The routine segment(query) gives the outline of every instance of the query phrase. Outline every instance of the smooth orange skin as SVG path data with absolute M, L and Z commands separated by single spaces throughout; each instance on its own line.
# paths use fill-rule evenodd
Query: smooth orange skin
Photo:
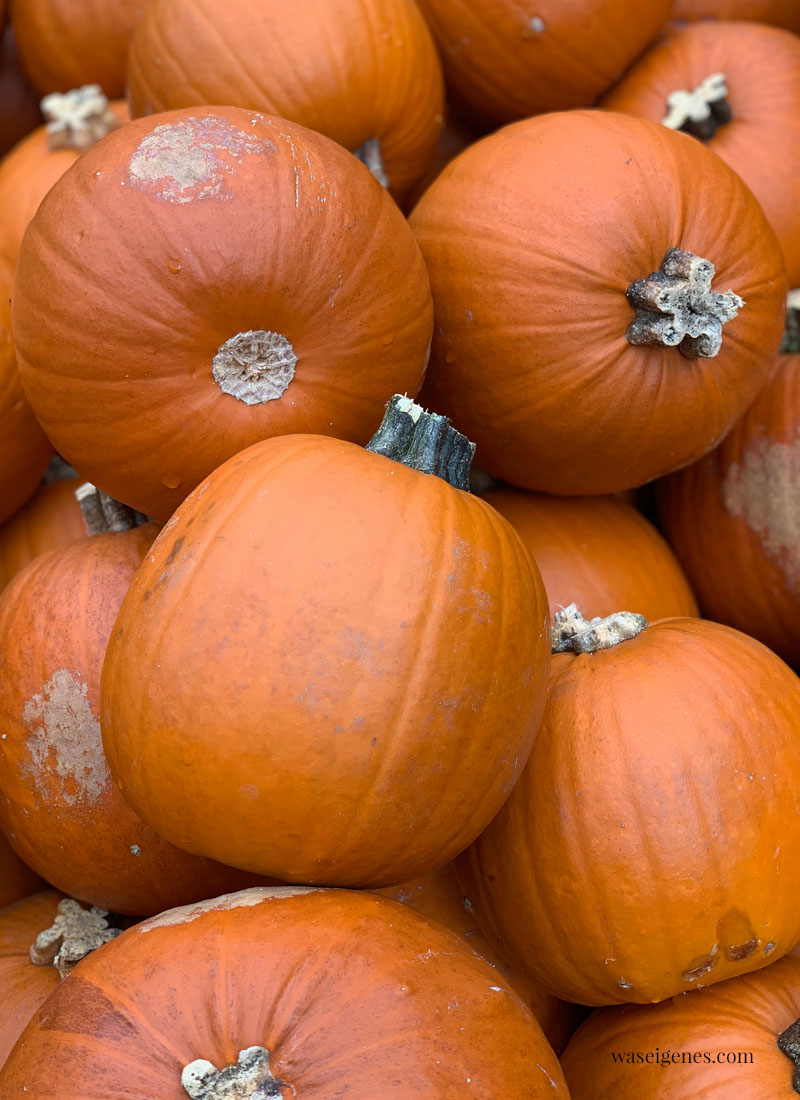
M 147 6 L 147 0 L 49 0 L 10 0 L 10 17 L 17 36 L 19 54 L 24 70 L 41 97 L 54 91 L 65 92 L 83 85 L 98 83 L 109 98 L 121 96 L 125 89 L 128 52 L 132 35 Z
M 775 375 L 720 446 L 698 463 L 672 476 L 659 486 L 659 506 L 663 526 L 696 591 L 705 616 L 748 633 L 763 642 L 794 667 L 800 666 L 800 545 L 796 528 L 800 483 L 800 355 L 781 356 Z
M 30 948 L 38 935 L 51 926 L 57 914 L 57 906 L 63 895 L 55 891 L 47 890 L 32 895 L 0 909 L 0 987 L 3 997 L 3 1011 L 0 1015 L 0 1068 L 4 1065 L 17 1040 L 35 1013 L 60 982 L 60 975 L 54 966 L 41 967 L 31 963 L 29 955 Z
M 765 969 L 652 1006 L 628 1006 L 598 1010 L 578 1030 L 561 1060 L 572 1100 L 704 1100 L 711 1096 L 732 1100 L 796 1100 L 797 1093 L 792 1087 L 793 1062 L 777 1048 L 776 1038 L 800 1016 L 800 960 L 786 957 Z M 641 1052 L 642 1062 L 634 1065 L 614 1064 L 613 1052 Z M 750 1062 L 727 1063 L 727 1054 L 751 1054 Z M 653 1055 L 657 1049 L 660 1057 L 675 1055 L 668 1065 L 658 1064 Z M 705 1061 L 704 1053 L 724 1058 L 721 1063 Z M 687 1056 L 687 1064 L 679 1062 L 682 1055 Z M 700 1056 L 688 1063 L 690 1054 Z M 650 1051 L 650 1065 L 645 1059 Z
M 465 948 L 455 934 L 384 898 L 344 891 L 276 891 L 248 891 L 165 914 L 137 926 L 83 960 L 28 1026 L 0 1076 L 3 1099 L 51 1100 L 56 1065 L 61 1099 L 125 1095 L 134 1100 L 179 1100 L 182 1067 L 200 1057 L 219 1067 L 235 1063 L 240 1050 L 258 1044 L 270 1052 L 270 1071 L 305 1100 L 324 1100 L 345 1092 L 349 1100 L 369 1100 L 390 1095 L 396 1100 L 548 1100 L 568 1096 L 559 1065 L 532 1014 L 489 965 Z
M 713 19 L 718 20 L 745 20 L 784 27 L 794 31 L 800 31 L 800 9 L 795 0 L 674 0 L 673 18 L 683 20 Z
M 548 1041 L 558 1055 L 563 1050 L 583 1015 L 583 1010 L 551 996 L 532 978 L 521 969 L 508 964 L 497 949 L 490 944 L 480 931 L 472 914 L 472 902 L 462 893 L 454 864 L 450 863 L 424 877 L 374 891 L 399 903 L 407 905 L 430 920 L 437 921 L 458 934 L 468 947 L 495 968 L 502 978 L 530 1008 L 540 1025 Z
M 514 531 L 481 500 L 391 460 L 329 437 L 291 436 L 259 443 L 221 466 L 180 507 L 154 544 L 123 603 L 108 648 L 102 679 L 102 730 L 108 764 L 130 803 L 161 835 L 189 851 L 286 881 L 378 887 L 414 877 L 447 862 L 475 838 L 505 801 L 527 758 L 543 707 L 549 658 L 548 608 L 540 578 Z
M 0 823 L 17 853 L 50 883 L 79 900 L 116 912 L 143 915 L 251 884 L 252 876 L 196 858 L 172 846 L 146 826 L 123 799 L 104 762 L 97 714 L 99 709 L 100 675 L 106 646 L 119 606 L 156 532 L 154 524 L 123 533 L 98 535 L 38 558 L 16 577 L 0 599 L 0 730 Z M 72 683 L 69 692 L 62 683 L 66 674 Z
M 75 490 L 82 482 L 77 478 L 68 478 L 63 480 L 42 484 L 28 503 L 0 528 L 0 592 L 4 589 L 18 572 L 40 555 L 58 547 L 70 545 L 87 537 L 87 528 L 75 496 Z
M 609 112 L 574 111 L 530 119 L 502 129 L 459 155 L 430 187 L 409 218 L 429 268 L 436 318 L 431 362 L 420 402 L 449 415 L 456 427 L 476 443 L 481 468 L 520 487 L 565 495 L 605 494 L 633 487 L 698 459 L 720 441 L 766 381 L 781 340 L 786 286 L 780 247 L 753 196 L 730 169 L 695 140 L 649 122 Z M 678 246 L 712 261 L 716 268 L 715 289 L 732 289 L 748 303 L 724 328 L 722 349 L 715 358 L 688 360 L 675 348 L 629 346 L 624 334 L 635 315 L 624 293 L 631 282 L 658 269 L 667 250 Z
M 667 112 L 667 97 L 676 90 L 693 90 L 709 75 L 720 72 L 725 75 L 733 118 L 704 144 L 730 166 L 751 189 L 774 230 L 784 254 L 790 287 L 800 285 L 800 225 L 795 213 L 800 202 L 800 126 L 796 120 L 800 111 L 800 39 L 788 31 L 750 23 L 713 21 L 674 28 L 664 35 L 601 102 L 603 107 L 660 123 Z
M 558 498 L 506 488 L 486 492 L 482 498 L 505 517 L 516 530 L 540 570 L 552 613 L 575 602 L 585 618 L 608 615 L 623 609 L 642 614 L 649 620 L 697 614 L 697 606 L 685 575 L 666 541 L 648 521 L 630 505 L 614 497 Z
M 10 846 L 3 833 L 0 831 L 0 909 L 17 901 L 38 890 L 42 889 L 45 885 L 39 876 L 20 859 Z
M 135 117 L 186 107 L 223 103 L 286 118 L 328 136 L 353 153 L 369 139 L 378 139 L 392 194 L 402 196 L 427 168 L 442 127 L 444 108 L 443 79 L 438 54 L 426 24 L 413 0 L 305 0 L 300 7 L 280 0 L 228 0 L 223 6 L 215 0 L 152 0 L 132 42 L 128 92 Z
M 163 521 L 206 475 L 236 452 L 268 436 L 306 431 L 366 442 L 380 424 L 384 405 L 394 392 L 416 394 L 423 380 L 433 322 L 431 296 L 423 259 L 401 212 L 364 166 L 332 141 L 294 124 L 234 108 L 206 107 L 137 120 L 113 133 L 81 157 L 49 192 L 25 235 L 17 273 L 14 325 L 23 380 L 29 399 L 61 454 L 85 477 L 117 499 Z M 223 342 L 251 329 L 282 333 L 299 356 L 295 376 L 281 398 L 249 406 L 219 388 L 212 374 L 213 359 Z M 165 171 L 189 171 L 187 186 L 171 174 L 151 181 L 141 176 L 154 157 L 165 157 Z
M 39 98 L 30 86 L 20 68 L 13 30 L 9 24 L 0 31 L 0 155 L 4 154 L 41 122 L 41 114 L 39 108 Z
M 800 768 L 794 748 L 800 729 L 800 682 L 787 666 L 755 640 L 717 624 L 686 618 L 656 622 L 634 639 L 592 656 L 554 656 L 549 699 L 528 765 L 505 806 L 466 856 L 479 884 L 474 902 L 478 918 L 555 996 L 589 1005 L 656 1001 L 762 967 L 787 953 L 800 940 L 800 868 L 795 857 L 800 830 L 796 805 Z
M 652 40 L 671 13 L 671 0 L 656 0 L 643 6 L 635 0 L 622 0 L 600 7 L 591 0 L 539 0 L 535 6 L 521 5 L 514 0 L 418 0 L 440 49 L 449 93 L 473 114 L 502 123 L 543 112 L 590 105 Z M 545 29 L 539 33 L 530 27 L 531 16 L 539 17 Z

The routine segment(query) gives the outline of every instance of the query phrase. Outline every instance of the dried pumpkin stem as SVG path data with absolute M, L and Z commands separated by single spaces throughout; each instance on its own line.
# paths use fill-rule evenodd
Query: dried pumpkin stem
M 800 1093 L 800 1018 L 777 1037 L 777 1044 L 779 1048 L 794 1064 L 792 1086 L 795 1092 Z
M 394 395 L 387 404 L 384 418 L 378 430 L 366 446 L 367 450 L 383 455 L 418 471 L 439 476 L 455 488 L 470 492 L 469 475 L 475 445 L 450 425 L 450 420 L 444 416 L 426 411 L 407 396 Z
M 797 354 L 800 350 L 800 289 L 792 289 L 787 296 L 787 309 L 785 327 L 780 350 L 781 354 Z
M 692 92 L 684 89 L 673 91 L 667 98 L 667 114 L 662 120 L 662 124 L 668 127 L 691 135 L 703 141 L 709 141 L 721 126 L 731 121 L 734 116 L 727 98 L 728 92 L 725 75 L 721 73 L 714 73 L 707 77 Z
M 149 520 L 147 516 L 125 505 L 99 490 L 91 483 L 85 482 L 75 490 L 75 495 L 81 509 L 89 536 L 111 532 L 123 532 L 141 525 Z
M 385 171 L 379 139 L 371 139 L 364 142 L 354 154 L 357 159 L 364 163 L 381 186 L 388 189 L 391 183 Z
M 46 127 L 49 149 L 54 150 L 68 147 L 82 153 L 113 130 L 121 126 L 121 122 L 110 106 L 99 85 L 87 85 L 64 94 L 56 93 L 49 94 L 41 100 L 40 107 L 47 122 Z
M 275 1078 L 270 1071 L 270 1052 L 263 1047 L 254 1046 L 242 1050 L 238 1056 L 237 1064 L 226 1066 L 220 1071 L 210 1062 L 204 1059 L 198 1059 L 184 1066 L 180 1083 L 191 1100 L 282 1100 L 296 1092 L 294 1086 Z
M 722 345 L 722 326 L 735 317 L 745 302 L 731 290 L 722 293 L 710 290 L 715 268 L 711 262 L 679 248 L 672 248 L 666 253 L 659 269 L 645 278 L 634 281 L 627 288 L 626 295 L 635 312 L 635 318 L 626 332 L 626 339 L 634 346 L 678 347 L 683 356 L 690 359 L 716 357 Z
M 30 960 L 34 965 L 43 966 L 54 965 L 63 979 L 77 964 L 93 950 L 118 936 L 123 930 L 109 926 L 110 917 L 107 911 L 96 907 L 85 909 L 75 900 L 67 898 L 59 902 L 57 915 L 52 926 L 39 934 L 30 949 Z
M 551 632 L 553 653 L 570 652 L 581 654 L 591 654 L 617 645 L 625 641 L 632 639 L 648 627 L 647 620 L 641 615 L 628 612 L 619 612 L 606 617 L 599 617 L 586 621 L 574 603 L 567 607 L 555 612 L 554 623 Z

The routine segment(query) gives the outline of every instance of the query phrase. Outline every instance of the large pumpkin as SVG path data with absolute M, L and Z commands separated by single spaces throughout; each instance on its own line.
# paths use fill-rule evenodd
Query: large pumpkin
M 654 0 L 644 6 L 636 0 L 617 0 L 612 4 L 599 5 L 595 0 L 539 0 L 535 5 L 522 5 L 514 0 L 418 0 L 439 47 L 449 90 L 470 113 L 502 123 L 541 112 L 590 105 L 650 42 L 670 15 L 670 0 Z
M 157 832 L 186 850 L 287 881 L 380 886 L 414 877 L 448 861 L 474 839 L 507 797 L 526 759 L 540 717 L 549 659 L 548 612 L 541 580 L 514 531 L 488 505 L 443 480 L 376 452 L 325 437 L 296 436 L 264 441 L 226 462 L 175 512 L 137 574 L 114 627 L 103 672 L 101 720 L 108 764 L 131 804 Z M 389 408 L 387 433 L 369 445 L 399 456 L 411 440 L 409 463 L 431 443 L 462 469 L 471 451 L 462 437 L 409 401 L 398 399 Z
M 301 6 L 272 0 L 152 0 L 133 40 L 130 62 L 129 93 L 134 116 L 222 102 L 287 118 L 328 136 L 361 157 L 396 196 L 402 196 L 427 168 L 443 123 L 443 83 L 438 54 L 427 27 L 414 0 L 305 0 Z
M 747 23 L 703 22 L 670 30 L 625 76 L 602 102 L 608 109 L 632 114 L 692 134 L 731 166 L 753 192 L 777 236 L 786 260 L 789 286 L 800 285 L 800 223 L 795 215 L 800 201 L 800 129 L 795 125 L 800 106 L 800 39 L 789 31 Z
M 379 423 L 383 405 L 395 390 L 417 393 L 425 370 L 432 327 L 432 304 L 424 262 L 401 212 L 364 166 L 334 142 L 291 123 L 230 107 L 175 112 L 129 123 L 83 155 L 49 192 L 27 232 L 17 271 L 15 330 L 26 393 L 61 454 L 89 479 L 117 499 L 164 520 L 193 487 L 226 458 L 266 436 L 306 431 L 366 442 Z
M 0 830 L 0 909 L 44 887 L 40 877 L 20 859 L 10 846 L 4 835 Z
M 41 554 L 61 546 L 66 546 L 87 537 L 87 528 L 74 493 L 81 481 L 75 478 L 68 478 L 41 485 L 29 502 L 0 528 L 0 592 L 4 589 L 19 571 Z
M 718 443 L 763 386 L 780 341 L 786 288 L 781 250 L 754 197 L 727 165 L 696 141 L 655 124 L 609 112 L 572 112 L 539 117 L 508 126 L 456 157 L 421 199 L 410 219 L 429 268 L 437 319 L 431 363 L 421 401 L 446 413 L 477 445 L 482 468 L 523 488 L 573 495 L 606 493 L 632 487 L 695 460 Z
M 800 355 L 780 356 L 777 372 L 721 445 L 704 459 L 667 479 L 660 487 L 660 509 L 665 530 L 696 591 L 705 615 L 748 633 L 762 641 L 795 667 L 800 667 L 800 419 Z
M 621 608 L 634 608 L 648 619 L 697 615 L 697 605 L 682 569 L 663 537 L 637 510 L 615 497 L 557 498 L 503 487 L 484 493 L 483 498 L 513 525 L 541 572 L 552 614 L 575 601 L 586 618 L 609 615 Z
M 715 19 L 720 20 L 745 20 L 784 27 L 794 31 L 800 31 L 800 7 L 795 0 L 674 0 L 673 17 L 677 20 Z
M 576 626 L 573 643 L 585 651 L 554 656 L 548 705 L 528 765 L 507 803 L 467 856 L 479 887 L 472 897 L 478 918 L 556 995 L 588 1005 L 656 1001 L 762 967 L 787 953 L 800 939 L 800 866 L 795 858 L 800 829 L 797 807 L 800 767 L 794 748 L 800 731 L 800 680 L 758 641 L 720 625 L 693 618 L 659 621 L 617 645 L 602 625 Z M 574 618 L 567 614 L 561 630 L 573 630 Z M 592 652 L 602 639 L 612 647 Z
M 559 1066 L 532 1014 L 488 964 L 464 947 L 455 934 L 386 899 L 351 891 L 285 889 L 249 891 L 170 911 L 132 928 L 79 963 L 33 1018 L 0 1075 L 0 1091 L 6 1099 L 51 1100 L 57 1075 L 59 1100 L 127 1095 L 159 1100 L 241 1097 L 347 1096 L 349 1100 L 462 1100 L 473 1097 L 483 1100 L 566 1100 L 567 1093 Z

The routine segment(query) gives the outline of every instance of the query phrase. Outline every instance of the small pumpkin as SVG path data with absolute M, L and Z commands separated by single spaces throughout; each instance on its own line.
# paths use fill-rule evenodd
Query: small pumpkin
M 75 490 L 81 483 L 79 478 L 70 477 L 60 480 L 43 483 L 28 503 L 0 528 L 0 592 L 4 589 L 18 572 L 40 555 L 61 546 L 67 546 L 87 537 L 86 525 L 75 495 Z
M 415 395 L 423 381 L 432 327 L 432 302 L 424 263 L 403 215 L 362 164 L 329 139 L 286 121 L 228 107 L 205 107 L 133 121 L 85 153 L 51 189 L 31 223 L 20 254 L 15 295 L 15 334 L 26 393 L 59 452 L 98 487 L 142 512 L 164 521 L 194 486 L 232 454 L 265 437 L 294 432 L 326 433 L 365 443 L 379 423 L 383 405 L 397 389 Z
M 629 503 L 613 497 L 558 498 L 501 487 L 485 493 L 482 498 L 505 517 L 517 531 L 541 572 L 553 616 L 557 610 L 575 602 L 587 618 L 610 615 L 621 607 L 634 607 L 649 620 L 697 614 L 697 605 L 684 573 L 664 537 Z
M 546 597 L 537 571 L 513 530 L 486 504 L 444 480 L 448 475 L 464 487 L 472 447 L 444 420 L 397 396 L 369 449 L 321 436 L 287 436 L 259 443 L 221 465 L 179 508 L 153 545 L 126 596 L 109 642 L 102 679 L 102 730 L 108 765 L 132 806 L 158 833 L 188 851 L 286 881 L 378 887 L 414 877 L 449 861 L 481 831 L 506 799 L 522 768 L 538 724 L 549 662 Z
M 630 114 L 691 134 L 724 160 L 752 190 L 777 236 L 785 257 L 790 287 L 800 285 L 800 225 L 795 213 L 800 202 L 800 133 L 795 124 L 800 105 L 800 38 L 786 30 L 749 23 L 699 22 L 669 30 L 622 79 L 602 101 L 604 108 Z
M 0 157 L 6 153 L 28 133 L 41 123 L 41 115 L 39 109 L 39 98 L 30 86 L 19 65 L 13 29 L 7 23 L 0 33 Z
M 20 859 L 9 845 L 4 834 L 0 830 L 0 909 L 34 892 L 43 888 L 44 884 L 39 876 Z
M 800 10 L 795 0 L 674 0 L 673 18 L 677 20 L 695 20 L 704 19 L 727 20 L 743 20 L 778 26 L 794 31 L 800 31 Z
M 0 986 L 3 992 L 3 1011 L 0 1015 L 0 1068 L 4 1065 L 18 1038 L 37 1010 L 59 983 L 60 977 L 55 967 L 38 967 L 30 961 L 30 950 L 39 934 L 53 924 L 63 895 L 55 891 L 45 890 L 0 908 Z
M 467 949 L 454 933 L 387 899 L 352 891 L 280 889 L 250 890 L 167 912 L 131 928 L 84 959 L 41 1008 L 23 1034 L 0 1075 L 0 1091 L 9 1098 L 23 1091 L 27 1100 L 52 1100 L 56 1066 L 60 1100 L 131 1094 L 154 1100 L 220 1100 L 224 1097 L 348 1096 L 348 1100 L 370 1100 L 391 1094 L 394 1100 L 458 1100 L 470 1094 L 500 1100 L 566 1100 L 568 1094 L 558 1062 L 529 1010 L 486 962 Z
M 437 320 L 430 366 L 420 401 L 447 414 L 476 444 L 485 471 L 519 487 L 566 495 L 603 494 L 631 488 L 701 457 L 721 440 L 766 381 L 780 343 L 786 290 L 781 250 L 755 199 L 730 168 L 701 144 L 656 124 L 610 112 L 572 112 L 548 114 L 511 125 L 474 145 L 452 161 L 419 202 L 409 219 L 428 264 Z M 730 210 L 736 210 L 736 233 L 730 232 Z

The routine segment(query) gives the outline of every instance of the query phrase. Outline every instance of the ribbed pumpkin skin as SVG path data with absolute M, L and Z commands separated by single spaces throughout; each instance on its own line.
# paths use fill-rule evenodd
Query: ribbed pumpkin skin
M 437 314 L 432 357 L 421 402 L 446 414 L 476 444 L 481 468 L 520 487 L 567 495 L 602 494 L 630 488 L 695 460 L 718 443 L 764 384 L 780 342 L 785 288 L 781 251 L 754 198 L 732 171 L 698 142 L 654 124 L 619 114 L 575 111 L 538 117 L 509 126 L 478 143 L 453 160 L 419 202 L 410 219 L 428 266 Z M 715 290 L 733 290 L 748 303 L 723 329 L 722 347 L 716 358 L 686 360 L 676 348 L 631 346 L 624 336 L 635 315 L 624 293 L 631 282 L 657 271 L 667 250 L 676 246 L 708 259 L 716 266 Z
M 552 613 L 575 602 L 585 618 L 610 615 L 624 608 L 642 614 L 649 620 L 698 614 L 696 602 L 679 564 L 666 541 L 642 515 L 624 501 L 611 497 L 557 498 L 506 488 L 489 491 L 482 497 L 513 525 L 540 570 Z
M 798 513 L 800 489 L 800 355 L 780 356 L 777 372 L 719 448 L 698 463 L 664 481 L 658 493 L 664 530 L 693 583 L 705 615 L 753 635 L 795 667 L 800 666 L 800 535 Z
M 720 625 L 693 619 L 671 619 L 652 625 L 636 638 L 591 656 L 554 656 L 550 696 L 530 760 L 510 799 L 468 854 L 482 896 L 473 898 L 477 915 L 554 995 L 585 1004 L 649 1002 L 759 968 L 787 953 L 800 938 L 800 869 L 794 856 L 800 833 L 800 819 L 795 808 L 800 769 L 792 750 L 800 730 L 800 682 L 788 667 L 756 641 Z
M 674 0 L 673 18 L 684 20 L 709 19 L 730 20 L 745 20 L 784 27 L 794 31 L 800 31 L 800 10 L 795 0 Z
M 513 0 L 418 0 L 441 52 L 448 87 L 469 110 L 501 123 L 543 112 L 590 105 L 651 41 L 671 13 L 670 0 L 655 0 L 645 6 L 629 0 L 601 7 L 589 0 L 542 0 L 533 6 L 523 6 Z
M 136 121 L 113 133 L 79 159 L 49 193 L 30 226 L 20 255 L 15 302 L 15 330 L 26 392 L 61 454 L 100 488 L 143 512 L 165 520 L 198 482 L 231 455 L 266 436 L 308 431 L 366 442 L 380 423 L 384 404 L 394 392 L 416 393 L 422 383 L 432 328 L 432 302 L 424 263 L 400 210 L 362 164 L 330 140 L 290 123 L 230 107 L 179 111 Z M 220 389 L 211 371 L 214 358 L 224 342 L 255 329 L 279 333 L 291 342 L 298 357 L 295 376 L 281 398 L 250 406 Z
M 0 831 L 0 909 L 42 888 L 44 884 L 38 875 L 27 866 L 16 854 L 10 846 L 4 835 Z
M 529 1010 L 485 962 L 464 948 L 456 935 L 383 898 L 341 891 L 253 890 L 163 914 L 130 930 L 83 960 L 31 1023 L 0 1076 L 3 1099 L 52 1100 L 53 1072 L 58 1064 L 60 1100 L 124 1095 L 132 1100 L 179 1100 L 182 1067 L 200 1057 L 219 1067 L 234 1063 L 240 1050 L 259 1044 L 270 1052 L 270 1072 L 306 1100 L 323 1100 L 346 1093 L 348 1100 L 370 1100 L 389 1095 L 398 1100 L 548 1100 L 568 1096 L 558 1064 Z
M 0 34 L 0 155 L 4 154 L 42 121 L 39 109 L 39 99 L 28 83 L 20 68 L 13 31 L 7 24 Z
M 80 154 L 76 150 L 68 148 L 50 150 L 46 126 L 39 126 L 14 148 L 0 163 L 0 208 L 4 211 L 0 228 L 0 249 L 12 265 L 16 265 L 23 236 L 27 227 L 48 191 L 78 158 Z M 111 105 L 122 121 L 129 120 L 129 112 L 123 100 Z
M 472 914 L 472 903 L 460 888 L 455 866 L 451 863 L 423 877 L 376 891 L 394 901 L 407 905 L 429 919 L 437 921 L 458 934 L 469 948 L 492 965 L 503 979 L 531 1009 L 549 1042 L 557 1054 L 563 1050 L 582 1017 L 583 1010 L 551 996 L 533 979 L 518 967 L 510 966 L 481 933 Z
M 0 592 L 4 589 L 18 572 L 40 555 L 58 547 L 70 545 L 87 537 L 87 528 L 75 496 L 75 490 L 82 482 L 76 478 L 67 479 L 41 485 L 29 502 L 0 528 Z
M 131 36 L 146 7 L 147 0 L 49 0 L 10 0 L 11 20 L 17 35 L 19 55 L 26 73 L 41 96 L 55 91 L 64 92 L 82 85 L 97 83 L 108 97 L 121 96 L 125 90 L 127 59 Z
M 598 1010 L 578 1031 L 561 1059 L 572 1100 L 705 1100 L 710 1096 L 730 1100 L 795 1100 L 797 1093 L 792 1087 L 793 1064 L 777 1047 L 776 1038 L 800 1016 L 800 960 L 786 957 L 763 970 L 652 1006 L 627 1006 Z M 643 1056 L 638 1064 L 618 1064 L 611 1055 L 613 1051 Z M 658 1049 L 660 1058 L 673 1056 L 669 1064 L 659 1064 L 653 1054 Z
M 10 301 L 14 279 L 11 266 L 0 257 L 0 523 L 5 522 L 33 495 L 49 462 L 53 449 L 36 419 L 25 397 L 18 369 L 12 332 L 11 307 Z
M 14 580 L 0 599 L 0 728 L 5 736 L 0 741 L 0 823 L 20 856 L 55 886 L 78 899 L 117 912 L 148 915 L 166 908 L 251 884 L 252 876 L 201 860 L 173 847 L 147 827 L 126 803 L 110 775 L 104 759 L 98 718 L 101 670 L 107 642 L 121 601 L 156 532 L 152 523 L 127 533 L 97 535 L 39 558 Z
M 206 104 L 224 103 L 289 119 L 328 136 L 354 153 L 367 140 L 378 139 L 392 192 L 400 197 L 426 169 L 442 126 L 444 103 L 443 80 L 437 51 L 425 22 L 413 0 L 305 0 L 300 6 L 272 0 L 152 0 L 132 44 L 128 91 L 134 116 Z
M 800 192 L 800 39 L 789 31 L 748 23 L 730 23 L 713 21 L 673 29 L 662 38 L 603 100 L 602 106 L 660 123 L 667 113 L 667 96 L 678 90 L 692 91 L 710 75 L 724 73 L 733 120 L 723 125 L 705 144 L 728 164 L 752 190 L 776 234 L 784 254 L 790 287 L 800 285 L 800 225 L 796 216 Z
M 262 442 L 226 463 L 192 494 L 157 539 L 125 599 L 110 641 L 103 673 L 101 720 L 108 764 L 132 805 L 162 835 L 187 850 L 286 881 L 380 886 L 414 877 L 447 862 L 475 838 L 504 802 L 526 759 L 541 714 L 549 660 L 548 609 L 540 578 L 513 530 L 482 501 L 392 460 L 327 437 L 295 436 Z
M 47 890 L 0 909 L 0 986 L 3 996 L 3 1011 L 0 1015 L 0 1068 L 4 1065 L 15 1043 L 35 1013 L 61 980 L 58 971 L 52 966 L 41 967 L 30 962 L 29 951 L 37 936 L 52 925 L 62 895 L 55 891 Z

